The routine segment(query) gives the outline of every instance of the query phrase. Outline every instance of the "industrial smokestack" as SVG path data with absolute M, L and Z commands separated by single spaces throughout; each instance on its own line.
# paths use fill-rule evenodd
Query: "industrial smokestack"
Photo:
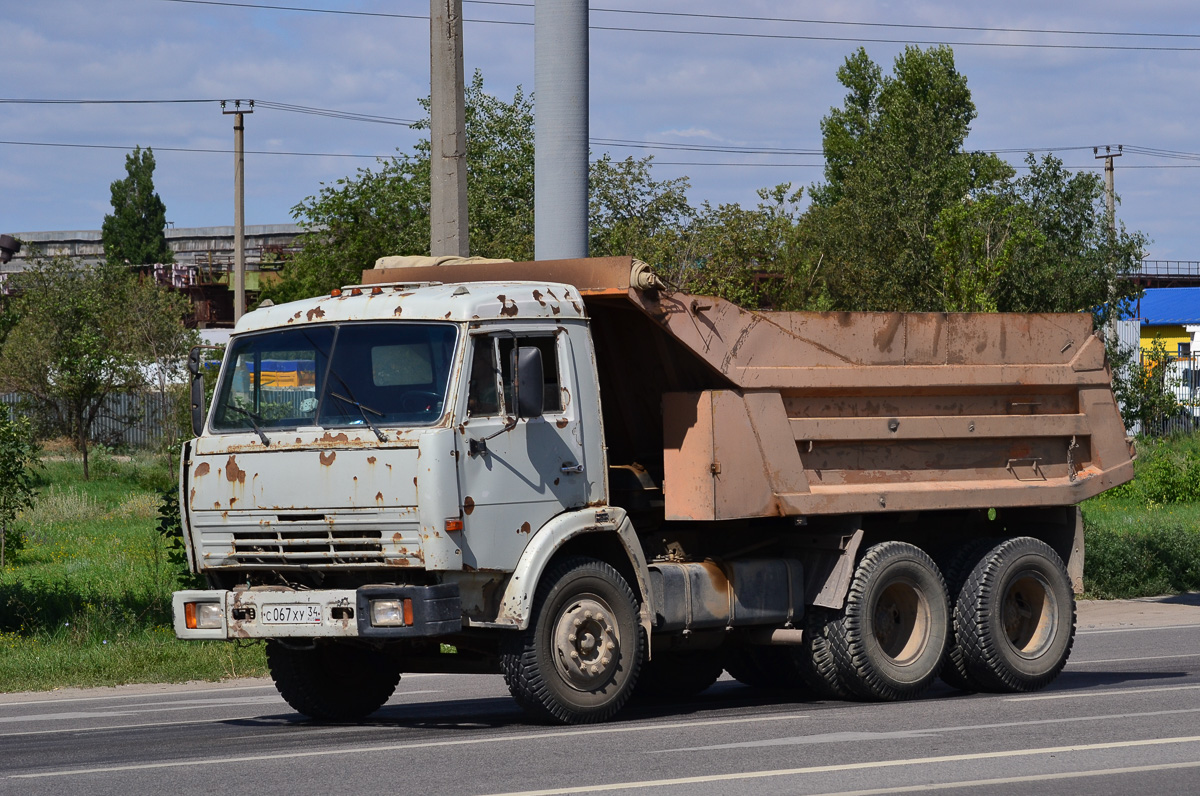
M 588 0 L 535 0 L 535 258 L 542 259 L 586 257 L 588 252 L 588 179 L 589 89 Z

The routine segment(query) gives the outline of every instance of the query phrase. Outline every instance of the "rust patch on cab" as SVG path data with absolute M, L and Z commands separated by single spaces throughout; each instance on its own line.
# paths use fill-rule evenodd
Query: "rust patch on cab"
M 198 477 L 206 475 L 210 472 L 210 466 L 208 462 L 201 462 L 196 468 L 194 472 L 194 476 Z
M 559 418 L 556 422 L 556 426 L 560 429 L 565 428 L 569 422 L 567 418 L 563 417 L 564 418 Z
M 329 432 L 325 432 L 320 441 L 327 443 L 344 443 L 349 441 L 347 434 L 343 432 L 338 433 L 337 435 L 333 435 Z
M 315 318 L 322 318 L 326 315 L 321 307 L 314 307 L 307 312 L 306 315 L 308 321 L 311 321 Z
M 383 503 L 384 501 L 384 496 L 383 496 L 381 491 L 376 493 L 375 500 L 379 503 Z
M 230 455 L 227 462 L 225 475 L 230 484 L 235 482 L 245 484 L 246 472 L 237 465 L 235 455 Z
M 464 514 L 467 515 L 471 515 L 473 511 L 475 506 L 475 502 L 472 497 L 468 496 L 464 500 L 463 506 Z
M 320 464 L 324 466 L 331 466 L 336 458 L 336 451 L 328 451 L 326 452 L 321 452 L 319 455 Z
M 546 306 L 546 302 L 543 300 L 542 295 L 543 295 L 540 291 L 535 289 L 532 293 L 533 298 L 542 306 Z
M 393 312 L 394 317 L 398 317 L 402 315 L 402 307 L 400 306 L 396 306 Z
M 527 534 L 531 533 L 531 524 L 527 521 L 522 524 L 518 530 L 518 533 L 522 533 Z
M 371 465 L 374 465 L 378 459 L 374 456 L 369 456 L 367 459 L 367 463 Z

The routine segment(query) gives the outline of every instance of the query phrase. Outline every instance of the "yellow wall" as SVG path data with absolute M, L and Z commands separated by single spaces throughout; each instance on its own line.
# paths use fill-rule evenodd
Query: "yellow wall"
M 1191 343 L 1191 336 L 1182 325 L 1163 325 L 1161 326 L 1142 326 L 1140 332 L 1140 346 L 1142 351 L 1148 353 L 1156 337 L 1161 339 L 1169 355 L 1176 355 L 1178 351 L 1178 343 Z

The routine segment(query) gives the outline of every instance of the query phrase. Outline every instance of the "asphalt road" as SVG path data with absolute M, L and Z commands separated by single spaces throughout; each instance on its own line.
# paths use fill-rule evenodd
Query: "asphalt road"
M 407 675 L 389 704 L 367 722 L 351 725 L 313 725 L 289 710 L 267 680 L 0 695 L 0 793 L 170 794 L 254 793 L 525 794 L 536 793 L 759 794 L 882 794 L 930 791 L 967 794 L 1200 794 L 1200 594 L 1165 602 L 1082 603 L 1075 651 L 1063 675 L 1050 688 L 1032 695 L 963 695 L 940 684 L 920 701 L 890 704 L 782 701 L 724 679 L 697 699 L 671 705 L 628 709 L 612 724 L 562 729 L 528 724 L 510 699 L 500 676 Z

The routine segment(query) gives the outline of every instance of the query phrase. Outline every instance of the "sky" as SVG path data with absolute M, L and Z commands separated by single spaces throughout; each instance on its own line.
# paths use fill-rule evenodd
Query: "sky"
M 943 0 L 810 2 L 805 0 L 644 0 L 598 0 L 590 6 L 590 118 L 593 156 L 653 156 L 655 178 L 689 177 L 691 202 L 756 204 L 758 189 L 784 183 L 805 187 L 822 178 L 820 121 L 846 96 L 835 72 L 860 45 L 888 73 L 905 44 L 951 44 L 978 111 L 965 146 L 970 150 L 995 151 L 1020 168 L 1026 152 L 1053 152 L 1069 167 L 1102 171 L 1092 147 L 1125 147 L 1114 172 L 1120 223 L 1149 237 L 1149 259 L 1200 260 L 1200 134 L 1200 19 L 1191 0 L 984 3 Z M 422 118 L 418 99 L 429 94 L 429 5 L 423 0 L 0 0 L 0 233 L 98 229 L 110 207 L 110 183 L 124 177 L 125 157 L 135 144 L 155 150 L 155 186 L 176 228 L 233 224 L 233 116 L 223 115 L 218 99 L 257 101 L 245 124 L 247 225 L 290 223 L 295 204 L 397 150 L 409 151 L 419 135 L 403 122 Z M 464 0 L 464 57 L 467 74 L 480 69 L 488 92 L 510 101 L 518 85 L 534 93 L 533 0 Z M 295 106 L 337 113 L 297 112 Z

